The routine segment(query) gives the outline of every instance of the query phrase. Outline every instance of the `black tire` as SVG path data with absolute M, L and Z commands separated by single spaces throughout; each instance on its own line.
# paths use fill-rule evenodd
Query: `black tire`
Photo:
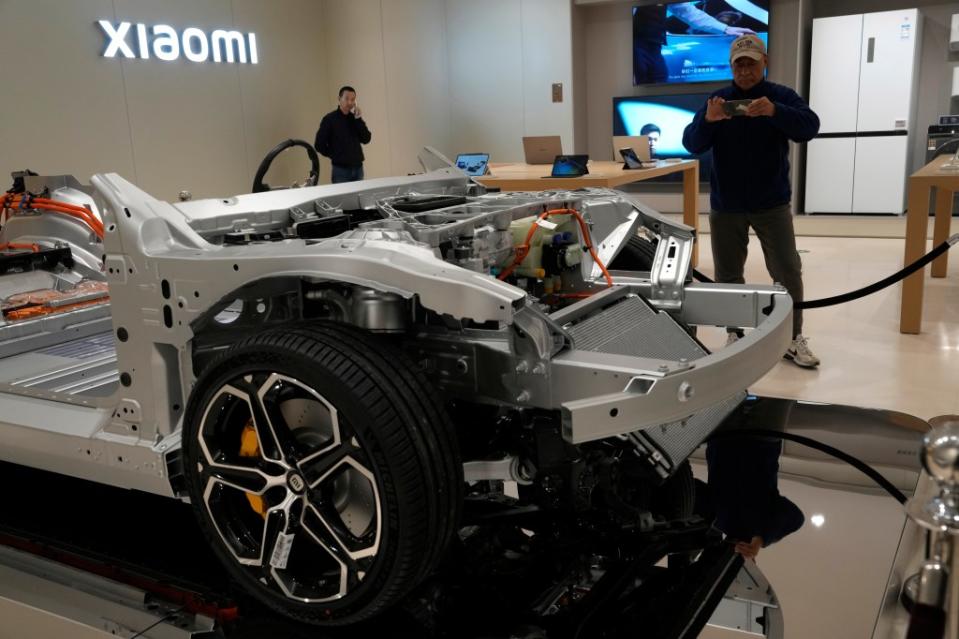
M 685 520 L 691 517 L 694 511 L 696 487 L 694 477 L 688 460 L 684 460 L 667 480 L 656 489 L 653 500 L 653 512 L 662 516 L 667 520 Z
M 183 435 L 184 464 L 188 490 L 202 529 L 221 562 L 245 591 L 285 616 L 317 625 L 346 625 L 374 616 L 398 601 L 435 569 L 459 523 L 463 487 L 462 466 L 452 423 L 430 385 L 403 353 L 359 330 L 333 323 L 270 330 L 243 340 L 215 359 L 199 376 L 186 411 Z M 289 553 L 277 552 L 278 531 L 291 535 Z M 265 561 L 268 552 L 278 565 Z
M 650 271 L 654 261 L 656 250 L 656 244 L 645 238 L 635 234 L 630 237 L 610 264 L 609 269 L 633 271 Z

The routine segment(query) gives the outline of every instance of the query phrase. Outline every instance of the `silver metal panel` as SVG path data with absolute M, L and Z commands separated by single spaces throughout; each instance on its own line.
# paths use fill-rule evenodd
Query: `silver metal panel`
M 42 431 L 86 438 L 92 437 L 102 428 L 103 424 L 110 416 L 110 410 L 82 407 L 25 396 L 4 395 L 1 428 L 6 433 L 12 432 L 4 429 L 20 428 Z M 10 446 L 1 446 L 0 455 L 5 455 L 4 450 Z M 12 445 L 23 443 L 14 441 Z
M 172 497 L 174 494 L 167 474 L 166 461 L 159 445 L 155 448 L 132 437 L 124 437 L 97 431 L 91 434 L 89 424 L 82 424 L 75 435 L 64 432 L 77 425 L 60 421 L 61 427 L 57 430 L 41 428 L 52 424 L 45 420 L 41 423 L 27 426 L 16 426 L 0 422 L 0 427 L 4 432 L 4 446 L 0 448 L 0 460 L 128 489 L 134 489 Z M 44 400 L 33 400 L 47 404 L 63 406 L 69 411 L 90 409 Z M 70 413 L 75 421 L 77 416 Z
M 562 325 L 569 323 L 587 314 L 598 310 L 640 289 L 645 285 L 645 290 L 649 290 L 649 281 L 635 280 L 638 284 L 632 280 L 627 284 L 616 277 L 617 285 L 602 290 L 586 298 L 550 314 L 550 318 L 555 322 Z
M 333 184 L 297 189 L 288 189 L 252 194 L 246 194 L 224 199 L 205 199 L 173 204 L 177 217 L 184 219 L 197 229 L 223 222 L 225 228 L 232 228 L 232 219 L 222 217 L 228 214 L 237 218 L 246 217 L 255 212 L 283 211 L 290 208 L 310 205 L 315 201 L 336 203 L 342 209 L 358 209 L 372 204 L 377 200 L 392 196 L 420 192 L 434 192 L 438 189 L 444 189 L 448 192 L 464 193 L 471 181 L 460 170 L 453 168 L 435 170 L 427 175 L 370 179 L 355 183 Z M 100 189 L 96 175 L 91 182 Z M 107 177 L 112 174 L 99 174 Z
M 66 341 L 102 333 L 111 329 L 111 309 L 109 304 L 100 304 L 33 319 L 4 324 L 0 323 L 0 357 L 7 357 L 40 349 Z
M 10 384 L 23 379 L 43 374 L 51 370 L 55 370 L 72 364 L 74 360 L 35 352 L 27 352 L 0 360 L 0 387 L 5 391 L 13 390 Z
M 692 360 L 706 355 L 706 351 L 681 327 L 665 313 L 657 312 L 639 297 L 632 296 L 600 313 L 570 327 L 568 331 L 574 337 L 577 349 L 605 353 L 611 353 L 658 359 L 677 360 L 681 358 Z
M 127 637 L 135 636 L 146 639 L 188 639 L 207 635 L 214 630 L 215 620 L 204 616 L 181 612 L 173 605 L 155 601 L 148 602 L 145 591 L 17 550 L 0 545 L 0 598 L 28 607 L 40 610 L 53 617 L 65 620 L 62 637 L 73 636 L 81 630 L 102 631 L 104 636 Z M 28 636 L 31 632 L 24 628 L 18 636 Z
M 737 631 L 745 636 L 765 637 L 769 639 L 782 639 L 784 630 L 782 611 L 775 593 L 768 581 L 754 562 L 746 561 L 709 620 L 708 625 Z
M 62 343 L 37 351 L 38 353 L 81 359 L 104 354 L 115 354 L 114 342 L 115 338 L 110 331 L 77 340 Z
M 664 235 L 658 244 L 651 270 L 651 297 L 657 300 L 660 304 L 672 309 L 679 309 L 682 305 L 685 285 L 694 249 L 694 240 L 691 234 L 685 237 L 680 237 Z
M 60 393 L 77 394 L 76 389 L 89 386 L 96 387 L 105 379 L 114 379 L 118 377 L 115 355 L 105 355 L 100 357 L 84 360 L 79 363 L 16 381 L 11 385 L 29 388 L 47 390 Z
M 551 315 L 563 324 L 587 309 L 610 302 L 609 297 L 619 297 L 631 292 L 641 295 L 655 308 L 668 311 L 687 324 L 694 325 L 732 326 L 752 329 L 767 320 L 764 309 L 776 303 L 788 303 L 782 296 L 785 291 L 782 287 L 774 285 L 738 285 L 707 283 L 687 283 L 683 291 L 683 303 L 678 309 L 653 296 L 654 287 L 651 281 L 629 271 L 610 271 L 617 285 Z
M 782 305 L 786 307 L 785 312 L 791 315 L 792 299 L 787 295 L 782 295 L 786 290 L 779 286 L 749 285 L 743 286 L 709 283 L 688 284 L 684 291 L 684 302 L 679 317 L 685 322 L 692 325 L 732 326 L 747 328 L 757 327 L 768 319 L 764 310 L 771 305 Z
M 788 295 L 782 295 L 783 303 L 775 306 L 761 325 L 730 346 L 693 362 L 672 369 L 664 362 L 664 372 L 657 378 L 656 367 L 649 368 L 650 361 L 637 358 L 578 350 L 560 354 L 551 361 L 552 389 L 560 397 L 583 397 L 582 388 L 592 386 L 600 370 L 611 384 L 619 384 L 619 391 L 563 402 L 563 432 L 569 442 L 579 443 L 680 420 L 726 400 L 756 381 L 781 359 L 791 340 L 791 306 Z M 633 380 L 643 380 L 645 385 L 636 385 Z
M 9 385 L 2 388 L 7 391 L 20 392 L 26 389 L 71 395 L 82 395 L 87 393 L 100 397 L 106 396 L 115 385 L 119 376 L 112 333 L 108 332 L 89 337 L 57 344 L 35 352 L 18 355 L 3 362 L 13 375 L 3 381 Z
M 107 432 L 105 427 L 113 421 L 113 407 L 95 408 L 27 396 L 4 394 L 0 433 L 3 443 L 0 447 L 0 459 L 19 464 L 117 486 L 172 496 L 172 489 L 166 474 L 165 446 L 162 442 L 155 447 L 136 433 L 125 435 Z
M 668 461 L 670 467 L 674 467 L 687 458 L 725 419 L 747 397 L 744 391 L 738 393 L 724 401 L 715 404 L 693 415 L 689 418 L 642 431 L 641 436 L 652 444 Z

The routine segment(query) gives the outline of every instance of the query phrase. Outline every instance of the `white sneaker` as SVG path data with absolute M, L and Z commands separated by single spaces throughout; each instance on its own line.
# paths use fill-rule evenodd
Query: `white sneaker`
M 801 335 L 797 335 L 784 355 L 785 358 L 790 360 L 800 367 L 811 368 L 817 367 L 820 363 L 820 359 L 813 353 L 809 347 L 807 338 Z
M 726 345 L 727 347 L 733 344 L 740 339 L 738 333 L 734 332 L 728 332 L 727 335 Z

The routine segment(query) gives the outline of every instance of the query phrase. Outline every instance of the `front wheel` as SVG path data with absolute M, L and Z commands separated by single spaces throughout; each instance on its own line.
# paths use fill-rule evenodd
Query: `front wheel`
M 353 623 L 374 615 L 397 601 L 434 569 L 457 525 L 462 499 L 462 466 L 450 420 L 427 382 L 402 353 L 358 330 L 333 324 L 271 330 L 240 342 L 215 360 L 198 378 L 185 418 L 183 446 L 187 484 L 201 527 L 220 560 L 245 590 L 284 615 L 307 622 L 333 625 Z
M 653 265 L 657 248 L 656 243 L 644 237 L 634 234 L 629 237 L 620 251 L 612 261 L 608 268 L 617 270 L 640 271 L 650 271 Z

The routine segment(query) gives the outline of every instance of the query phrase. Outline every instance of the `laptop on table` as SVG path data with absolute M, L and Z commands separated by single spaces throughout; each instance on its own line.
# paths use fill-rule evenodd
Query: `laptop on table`
M 579 177 L 588 174 L 588 170 L 587 166 L 588 160 L 588 155 L 582 154 L 580 155 L 558 155 L 554 158 L 551 175 L 544 177 L 555 178 L 566 178 Z
M 523 144 L 526 164 L 551 164 L 556 156 L 562 155 L 561 136 L 523 136 Z
M 455 164 L 459 169 L 463 171 L 469 176 L 473 177 L 485 175 L 488 171 L 489 153 L 462 153 L 457 156 Z
M 649 162 L 653 160 L 649 144 L 649 137 L 644 135 L 642 136 L 612 136 L 613 152 L 614 159 L 618 156 L 621 149 L 628 148 L 632 148 L 639 161 L 644 162 Z
M 628 170 L 644 168 L 642 162 L 632 147 L 628 147 L 619 149 L 619 153 L 624 161 L 623 169 Z

